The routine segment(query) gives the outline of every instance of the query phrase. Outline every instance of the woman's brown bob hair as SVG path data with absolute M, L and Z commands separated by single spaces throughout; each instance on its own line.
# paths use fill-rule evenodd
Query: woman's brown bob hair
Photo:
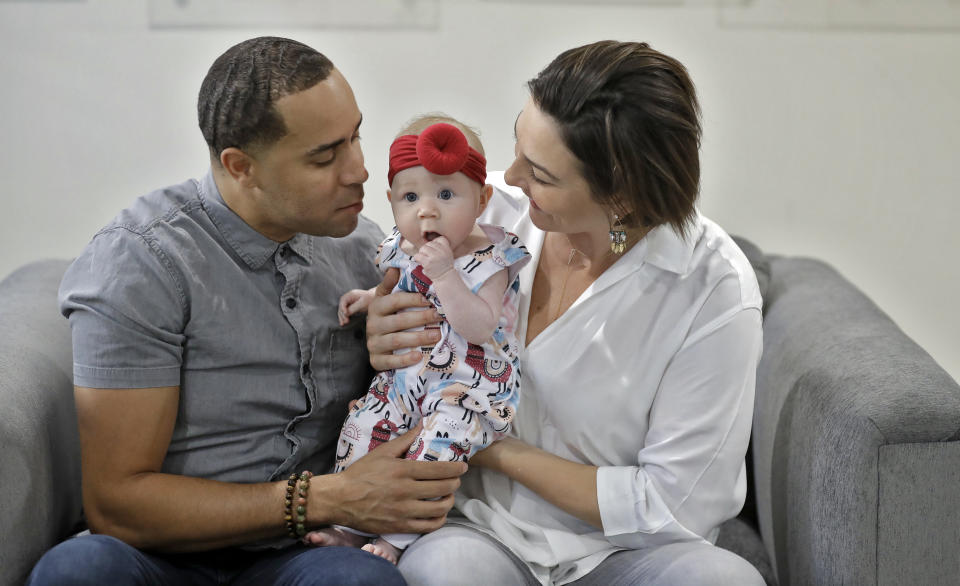
M 694 215 L 700 176 L 699 153 L 701 131 L 700 112 L 693 84 L 684 66 L 676 60 L 650 48 L 646 43 L 602 41 L 564 51 L 528 84 L 534 103 L 558 123 L 565 145 L 582 164 L 582 173 L 591 189 L 593 198 L 619 215 L 627 227 L 670 225 L 682 236 Z

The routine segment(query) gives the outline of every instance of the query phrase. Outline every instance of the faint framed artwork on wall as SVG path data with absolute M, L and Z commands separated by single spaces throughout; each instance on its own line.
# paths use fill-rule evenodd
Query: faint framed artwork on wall
M 436 29 L 439 23 L 439 0 L 149 0 L 149 24 L 154 28 L 204 28 L 271 27 L 382 29 Z
M 677 7 L 688 6 L 717 5 L 721 4 L 730 5 L 747 5 L 753 0 L 483 0 L 487 2 L 507 4 L 524 3 L 576 4 L 593 6 L 600 5 L 643 6 L 655 7 L 660 6 L 672 6 Z
M 743 6 L 723 5 L 719 13 L 721 25 L 740 27 L 889 30 L 946 31 L 960 31 L 960 0 L 752 0 Z

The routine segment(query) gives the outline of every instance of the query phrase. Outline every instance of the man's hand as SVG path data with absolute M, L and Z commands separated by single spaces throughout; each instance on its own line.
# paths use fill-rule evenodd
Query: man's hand
M 418 263 L 423 267 L 425 275 L 435 282 L 454 269 L 454 260 L 453 253 L 448 240 L 444 236 L 440 236 L 435 239 L 424 244 L 413 257 L 413 260 Z
M 319 477 L 311 485 L 310 505 L 317 499 L 320 510 L 328 511 L 328 517 L 325 521 L 372 533 L 427 533 L 442 526 L 453 503 L 453 493 L 460 485 L 460 477 L 467 469 L 466 463 L 458 462 L 426 462 L 403 459 L 410 446 L 421 430 L 419 425 L 397 438 L 378 447 L 359 459 L 342 473 Z
M 401 292 L 390 293 L 399 279 L 399 269 L 391 268 L 386 272 L 383 280 L 376 288 L 376 296 L 368 308 L 367 327 L 367 345 L 371 364 L 377 371 L 402 368 L 416 364 L 423 359 L 418 347 L 432 345 L 439 341 L 440 335 L 438 328 L 415 331 L 404 331 L 409 329 L 439 323 L 440 319 L 439 314 L 421 294 Z M 413 349 L 401 354 L 393 354 L 394 350 Z M 421 311 L 403 311 L 411 308 L 431 308 Z

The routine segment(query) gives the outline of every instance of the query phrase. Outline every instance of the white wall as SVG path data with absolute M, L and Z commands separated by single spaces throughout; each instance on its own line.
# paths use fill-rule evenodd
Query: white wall
M 736 29 L 720 27 L 713 7 L 642 7 L 557 3 L 514 4 L 476 0 L 444 1 L 437 31 L 397 31 L 293 29 L 150 30 L 146 0 L 89 0 L 85 2 L 0 2 L 0 97 L 2 142 L 0 146 L 0 277 L 34 258 L 74 256 L 98 228 L 140 193 L 199 174 L 206 169 L 206 151 L 195 121 L 196 92 L 209 63 L 232 43 L 261 33 L 300 38 L 330 56 L 352 83 L 365 117 L 363 132 L 371 179 L 367 189 L 367 213 L 387 228 L 391 218 L 384 197 L 387 145 L 404 120 L 419 112 L 442 109 L 481 128 L 493 170 L 508 165 L 512 151 L 512 123 L 525 98 L 524 83 L 562 49 L 602 38 L 645 40 L 687 64 L 700 91 L 705 121 L 702 210 L 733 233 L 747 236 L 768 252 L 822 257 L 858 285 L 958 379 L 959 375 L 960 279 L 954 254 L 960 247 L 960 232 L 956 228 L 960 179 L 956 167 L 960 144 L 960 33 L 939 32 Z

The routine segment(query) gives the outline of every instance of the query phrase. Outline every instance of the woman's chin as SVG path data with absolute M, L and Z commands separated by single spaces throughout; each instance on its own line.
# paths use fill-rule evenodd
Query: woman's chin
M 531 206 L 528 213 L 532 223 L 539 229 L 543 231 L 551 231 L 551 224 L 549 221 L 549 217 L 538 208 Z

